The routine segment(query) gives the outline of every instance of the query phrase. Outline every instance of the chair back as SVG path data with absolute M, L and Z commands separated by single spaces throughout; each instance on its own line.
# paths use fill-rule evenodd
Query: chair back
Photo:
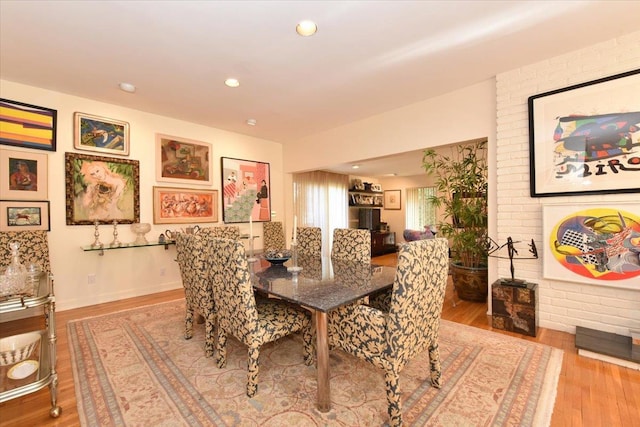
M 305 256 L 321 257 L 322 253 L 322 238 L 321 229 L 318 227 L 297 227 L 297 250 L 300 255 Z
M 239 226 L 214 226 L 212 227 L 205 227 L 200 229 L 199 234 L 200 234 L 209 238 L 215 237 L 216 238 L 222 238 L 236 240 L 240 240 L 240 230 Z
M 437 342 L 448 272 L 448 241 L 442 237 L 405 243 L 399 246 L 397 269 L 392 291 L 390 309 L 387 319 L 388 349 L 391 358 L 395 358 L 398 365 L 402 366 L 430 345 Z
M 212 294 L 212 287 L 208 271 L 207 238 L 198 234 L 176 233 L 176 257 L 179 267 L 185 292 L 185 297 L 189 305 L 195 308 L 209 309 L 214 310 L 214 304 Z
M 270 250 L 274 250 L 278 251 L 281 250 L 286 249 L 285 236 L 283 227 L 282 222 L 276 221 L 271 221 L 269 222 L 263 222 L 263 247 L 264 251 Z
M 369 230 L 361 229 L 341 229 L 339 228 L 334 230 L 333 237 L 331 257 L 338 259 L 346 259 L 361 262 L 370 262 L 371 256 L 371 234 Z
M 239 241 L 227 239 L 214 238 L 208 240 L 208 250 L 210 262 L 210 274 L 212 279 L 213 293 L 217 308 L 218 320 L 223 329 L 243 342 L 247 342 L 250 335 L 258 329 L 258 313 L 252 285 L 249 267 L 245 254 L 244 244 Z
M 42 230 L 37 230 L 33 231 L 20 231 L 0 232 L 0 268 L 4 269 L 12 262 L 12 253 L 8 243 L 15 241 L 20 244 L 19 253 L 21 262 L 26 268 L 31 263 L 39 265 L 43 272 L 51 273 L 47 232 Z

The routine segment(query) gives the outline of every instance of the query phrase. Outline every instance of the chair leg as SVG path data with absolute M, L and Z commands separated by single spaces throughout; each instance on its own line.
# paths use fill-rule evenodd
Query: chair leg
M 219 368 L 224 368 L 226 365 L 226 343 L 227 339 L 226 332 L 218 323 L 218 336 L 216 348 L 217 349 L 216 356 L 216 363 Z
M 439 352 L 439 347 L 437 343 L 429 346 L 430 371 L 431 379 L 431 385 L 436 388 L 441 388 L 441 383 L 440 379 L 441 377 L 441 366 Z
M 303 334 L 304 350 L 304 361 L 306 366 L 310 366 L 314 363 L 315 355 L 314 334 L 314 330 L 312 327 L 312 323 L 310 320 L 307 325 L 304 326 L 302 330 Z
M 397 427 L 402 426 L 403 420 L 402 422 L 401 402 L 400 400 L 401 396 L 399 386 L 399 373 L 394 371 L 393 368 L 385 371 L 386 392 L 388 404 L 388 413 L 390 418 L 389 423 L 389 427 Z
M 185 319 L 185 333 L 184 335 L 185 339 L 190 340 L 193 336 L 193 327 L 194 313 L 193 309 L 192 309 L 188 307 L 186 308 Z
M 214 353 L 214 349 L 215 335 L 214 336 L 215 328 L 215 323 L 216 319 L 214 315 L 211 313 L 207 316 L 205 326 L 206 330 L 205 335 L 205 353 L 206 357 L 212 357 Z
M 260 349 L 255 347 L 248 347 L 248 369 L 247 392 L 247 396 L 251 398 L 257 393 L 258 387 L 259 361 L 259 357 Z

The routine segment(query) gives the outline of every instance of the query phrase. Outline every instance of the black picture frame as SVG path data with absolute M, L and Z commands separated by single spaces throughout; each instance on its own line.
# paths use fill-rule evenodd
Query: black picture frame
M 530 197 L 572 196 L 589 194 L 640 193 L 640 100 L 640 69 L 615 75 L 528 97 L 530 162 Z
M 0 144 L 18 147 L 43 150 L 56 152 L 57 110 L 2 98 L 0 98 L 0 108 L 2 112 L 0 115 L 0 128 L 2 131 L 0 134 Z

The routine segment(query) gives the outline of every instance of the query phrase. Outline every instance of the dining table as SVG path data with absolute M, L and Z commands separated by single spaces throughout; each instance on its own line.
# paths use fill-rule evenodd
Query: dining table
M 256 291 L 277 297 L 311 311 L 315 321 L 317 343 L 316 347 L 317 367 L 317 409 L 322 412 L 328 412 L 331 407 L 329 356 L 328 313 L 342 306 L 353 303 L 361 303 L 369 295 L 392 287 L 396 271 L 395 267 L 378 265 L 367 262 L 360 262 L 324 257 L 297 257 L 296 267 L 301 267 L 300 271 L 292 271 L 293 261 L 289 260 L 272 264 L 261 255 L 257 257 L 257 261 L 250 263 L 252 285 Z

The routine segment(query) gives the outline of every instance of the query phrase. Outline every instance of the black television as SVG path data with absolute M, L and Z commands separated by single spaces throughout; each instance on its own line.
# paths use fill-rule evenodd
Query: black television
M 363 229 L 367 229 L 371 231 L 378 231 L 380 228 L 381 218 L 380 213 L 380 209 L 370 208 L 359 208 L 359 223 L 358 228 Z

